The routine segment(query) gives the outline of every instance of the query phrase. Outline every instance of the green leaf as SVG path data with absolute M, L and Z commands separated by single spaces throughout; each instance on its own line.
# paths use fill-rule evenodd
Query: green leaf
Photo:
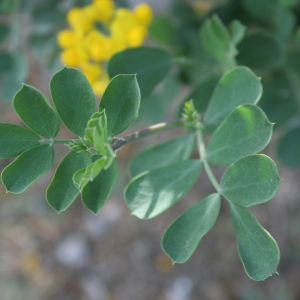
M 291 168 L 295 168 L 299 166 L 300 166 L 300 127 L 297 127 L 285 133 L 280 139 L 278 143 L 277 150 L 278 155 L 280 159 L 287 167 Z
M 180 200 L 191 188 L 194 185 L 201 173 L 202 165 L 199 160 L 186 160 L 170 165 L 152 170 L 141 174 L 132 179 L 125 189 L 125 200 L 134 215 L 142 219 L 150 219 L 160 214 Z
M 130 48 L 117 53 L 110 59 L 108 66 L 108 72 L 111 78 L 119 74 L 133 74 L 137 73 L 137 77 L 139 84 L 141 92 L 142 98 L 143 98 L 150 94 L 154 87 L 166 77 L 173 65 L 172 56 L 162 49 L 149 47 L 140 47 L 136 48 Z
M 195 142 L 195 134 L 187 134 L 189 135 L 184 135 L 160 144 L 145 150 L 138 154 L 131 162 L 129 167 L 129 171 L 131 178 L 145 171 L 150 171 L 157 168 L 164 167 L 169 165 L 180 161 L 187 160 L 191 155 L 194 148 Z
M 84 176 L 86 172 L 86 168 L 82 168 L 84 169 L 81 169 L 76 172 L 75 173 L 72 178 L 74 184 L 81 192 L 86 185 L 89 181 L 84 179 Z
M 230 25 L 230 31 L 232 38 L 232 40 L 234 44 L 238 44 L 242 39 L 244 36 L 246 30 L 246 26 L 245 26 L 237 20 L 233 20 Z
M 82 137 L 85 135 L 85 130 L 87 123 L 95 111 L 95 98 L 90 84 L 84 74 L 79 69 L 69 68 L 66 67 L 53 76 L 50 82 L 50 89 L 52 97 L 58 113 L 66 126 L 75 134 Z
M 280 259 L 280 251 L 276 242 L 270 234 L 260 224 L 253 214 L 248 209 L 232 203 L 230 205 L 230 210 L 236 236 L 238 252 L 246 272 L 251 279 L 259 281 L 267 278 L 274 273 L 277 273 L 277 269 Z
M 159 15 L 161 16 L 155 16 L 149 28 L 151 36 L 152 36 L 158 41 L 164 44 L 172 46 L 175 44 L 176 38 L 176 31 L 173 24 L 172 23 L 170 18 L 165 16 Z
M 51 107 L 46 98 L 40 91 L 31 86 L 23 84 L 22 88 L 18 91 L 13 100 L 13 106 L 15 110 L 23 122 L 31 129 L 38 134 L 49 139 L 55 137 L 58 132 L 60 124 L 60 118 L 56 111 Z
M 80 191 L 74 184 L 72 178 L 75 172 L 79 170 L 88 166 L 91 162 L 91 156 L 87 153 L 77 153 L 77 150 L 72 150 L 66 155 L 59 165 L 55 173 L 54 177 L 49 186 L 46 193 L 47 202 L 58 212 L 65 210 L 74 202 L 78 195 Z
M 267 115 L 271 122 L 275 122 L 275 128 L 280 126 L 287 122 L 292 117 L 298 113 L 299 109 L 299 80 L 298 76 L 294 72 L 286 70 L 279 70 L 274 72 L 268 76 L 266 76 L 262 79 L 263 91 L 264 91 L 260 102 L 261 107 Z
M 107 126 L 108 136 L 114 136 L 122 132 L 126 129 L 137 119 L 140 103 L 140 92 L 138 83 L 135 75 L 118 75 L 112 79 L 105 91 L 100 103 L 99 111 L 105 110 L 107 118 Z
M 284 62 L 285 56 L 283 47 L 279 40 L 275 35 L 268 32 L 262 31 L 258 31 L 247 35 L 241 42 L 238 47 L 239 55 L 237 56 L 237 60 L 239 65 L 245 65 L 252 69 L 259 70 L 272 70 L 277 68 L 281 66 Z
M 211 194 L 197 203 L 175 220 L 166 231 L 162 240 L 162 247 L 166 254 L 170 256 L 174 263 L 184 263 L 189 259 L 196 249 L 201 240 L 209 231 L 213 226 L 218 216 L 221 203 L 219 194 Z
M 169 74 L 159 85 L 152 94 L 142 101 L 139 111 L 139 120 L 144 123 L 146 122 L 152 124 L 159 123 L 165 121 L 169 114 L 170 107 L 170 103 L 174 101 L 175 97 L 177 97 L 180 89 L 180 82 L 178 76 L 175 74 Z
M 95 161 L 86 168 L 86 171 L 84 175 L 84 179 L 89 181 L 93 181 L 99 174 L 103 168 L 105 164 L 106 160 L 106 158 L 104 157 L 102 157 Z
M 262 93 L 262 87 L 260 81 L 252 71 L 245 67 L 236 67 L 224 75 L 219 82 L 215 90 L 204 118 L 205 129 L 209 132 L 213 132 L 225 119 L 237 106 L 245 104 L 253 104 L 257 103 Z
M 228 200 L 236 204 L 247 207 L 268 201 L 277 193 L 281 179 L 280 179 L 276 165 L 268 156 L 260 154 L 246 156 L 230 166 L 224 174 L 221 181 L 221 188 L 224 195 Z
M 36 146 L 24 152 L 10 164 L 4 169 L 1 175 L 1 179 L 7 191 L 12 193 L 19 194 L 25 190 L 40 177 L 46 173 L 51 169 L 53 162 L 54 156 L 54 152 L 52 146 L 44 144 Z
M 102 170 L 100 174 L 91 182 L 88 182 L 86 186 L 82 189 L 82 201 L 86 208 L 97 214 L 106 202 L 111 192 L 116 179 L 118 175 L 118 165 L 115 159 L 113 163 L 107 170 Z
M 27 129 L 18 125 L 7 123 L 0 123 L 0 158 L 9 158 L 14 157 L 27 150 L 39 144 L 40 144 L 40 137 L 30 130 Z
M 274 13 L 275 13 L 276 5 L 275 1 L 269 0 L 241 0 L 242 7 L 250 14 L 250 17 L 254 18 L 254 20 L 264 24 L 267 25 L 271 25 L 273 21 Z
M 203 43 L 205 49 L 208 54 L 212 56 L 215 60 L 224 65 L 226 69 L 230 69 L 236 65 L 235 58 L 236 54 L 238 53 L 234 42 L 231 38 L 228 31 L 218 16 L 215 15 L 209 19 L 208 18 L 200 29 L 200 36 Z
M 212 136 L 207 148 L 207 160 L 218 165 L 229 165 L 241 158 L 249 155 L 257 153 L 264 149 L 271 139 L 273 124 L 269 122 L 263 111 L 255 105 L 247 104 L 236 108 L 217 129 Z
M 204 24 L 200 30 L 200 35 L 203 42 L 204 46 L 208 53 L 209 53 L 216 59 L 221 61 L 226 58 L 228 50 L 229 50 L 230 38 L 229 34 L 226 28 L 222 22 L 216 14 L 214 16 L 206 20 Z

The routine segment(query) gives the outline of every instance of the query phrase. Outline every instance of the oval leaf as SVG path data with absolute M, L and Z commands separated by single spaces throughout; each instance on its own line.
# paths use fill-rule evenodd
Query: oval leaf
M 269 122 L 263 111 L 255 105 L 243 105 L 234 110 L 213 134 L 207 148 L 207 159 L 211 162 L 218 165 L 229 165 L 241 158 L 249 155 L 257 153 L 264 149 L 271 139 L 273 124 Z
M 238 46 L 239 55 L 237 57 L 238 64 L 247 66 L 252 69 L 261 70 L 272 70 L 277 68 L 281 66 L 284 62 L 285 56 L 283 47 L 276 35 L 263 31 L 258 31 L 250 34 L 245 37 Z
M 45 96 L 38 90 L 31 86 L 23 84 L 22 88 L 18 91 L 13 100 L 13 106 L 15 110 L 23 122 L 31 129 L 38 134 L 49 139 L 55 137 L 58 132 L 60 124 L 60 118 L 56 111 L 50 106 Z
M 221 188 L 224 195 L 228 200 L 236 204 L 247 207 L 268 201 L 276 194 L 279 187 L 280 179 L 276 165 L 272 160 L 272 159 L 265 155 L 258 154 L 245 157 L 230 166 L 224 174 L 221 181 Z
M 194 148 L 195 140 L 195 134 L 188 134 L 168 141 L 155 146 L 145 150 L 136 156 L 130 163 L 129 170 L 131 177 L 133 177 L 145 171 L 149 171 L 158 168 L 166 166 L 180 161 L 187 160 L 191 155 Z
M 270 234 L 260 224 L 253 214 L 248 209 L 232 203 L 230 205 L 230 210 L 236 236 L 239 255 L 247 274 L 251 279 L 259 281 L 267 278 L 274 273 L 277 273 L 277 268 L 280 258 L 280 253 L 279 248 L 276 242 Z
M 213 132 L 225 119 L 236 107 L 245 104 L 253 104 L 257 103 L 262 93 L 262 86 L 259 79 L 251 70 L 245 67 L 236 67 L 225 74 L 218 83 L 208 107 L 207 111 L 204 117 L 204 121 L 205 129 L 209 132 Z
M 271 76 L 266 76 L 262 79 L 263 91 L 264 91 L 262 97 L 260 101 L 260 106 L 266 114 L 270 120 L 270 121 L 275 123 L 275 128 L 280 126 L 287 122 L 294 116 L 298 114 L 299 108 L 299 90 L 298 92 L 299 84 L 299 78 L 293 71 L 281 70 L 277 70 L 279 71 L 273 72 Z
M 189 259 L 196 249 L 201 240 L 209 231 L 213 226 L 218 216 L 221 203 L 219 194 L 211 194 L 197 203 L 175 220 L 166 231 L 163 237 L 162 244 L 163 249 L 172 259 L 174 263 L 184 263 Z
M 54 155 L 53 147 L 48 144 L 43 145 L 39 145 L 28 150 L 23 153 L 9 165 L 3 170 L 1 177 L 3 184 L 8 192 L 19 194 L 25 190 L 40 177 L 46 173 L 51 169 L 53 163 Z
M 116 53 L 110 60 L 108 66 L 108 72 L 111 78 L 119 74 L 133 74 L 137 73 L 137 77 L 139 84 L 141 92 L 142 98 L 143 98 L 150 94 L 153 89 L 158 83 L 164 79 L 169 72 L 173 65 L 172 56 L 162 49 L 149 47 L 140 47 L 136 48 L 132 48 Z
M 287 167 L 291 168 L 295 168 L 299 166 L 300 164 L 300 127 L 294 129 L 289 131 L 284 135 L 280 138 L 277 149 L 277 152 L 280 159 Z
M 85 153 L 79 153 L 78 154 L 76 150 L 72 150 L 65 156 L 59 165 L 55 173 L 54 177 L 49 186 L 46 193 L 47 202 L 58 212 L 62 211 L 66 209 L 74 202 L 80 191 L 74 184 L 72 178 L 75 172 L 86 167 L 91 163 L 91 159 L 89 154 Z
M 107 126 L 108 136 L 114 136 L 122 132 L 126 129 L 137 119 L 140 103 L 140 92 L 138 83 L 135 75 L 118 75 L 112 79 L 105 91 L 100 103 L 99 111 L 103 111 L 104 109 L 107 117 Z
M 14 157 L 27 150 L 39 144 L 40 144 L 40 137 L 30 130 L 27 129 L 18 125 L 7 123 L 0 123 L 0 158 L 9 158 Z
M 142 219 L 150 219 L 160 214 L 180 200 L 191 188 L 194 185 L 201 173 L 202 165 L 199 160 L 188 160 L 184 161 L 143 173 L 133 179 L 128 185 L 125 190 L 125 200 L 134 215 Z
M 95 98 L 90 84 L 84 74 L 79 69 L 69 68 L 66 67 L 53 76 L 50 82 L 50 89 L 53 101 L 58 112 L 64 124 L 75 134 L 82 137 L 85 135 L 85 130 L 87 123 L 92 115 L 95 111 Z
M 106 202 L 112 190 L 115 181 L 118 175 L 118 165 L 115 159 L 113 163 L 107 170 L 102 170 L 100 174 L 91 182 L 90 182 L 83 188 L 82 195 L 82 201 L 86 208 L 87 208 L 96 214 L 99 212 Z

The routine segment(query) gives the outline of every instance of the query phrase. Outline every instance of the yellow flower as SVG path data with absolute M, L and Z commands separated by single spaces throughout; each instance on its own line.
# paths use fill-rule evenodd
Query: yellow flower
M 57 39 L 59 46 L 64 50 L 61 54 L 61 61 L 68 66 L 80 68 L 88 79 L 96 95 L 102 95 L 109 82 L 109 76 L 103 69 L 107 61 L 118 51 L 131 47 L 136 47 L 142 45 L 144 40 L 148 33 L 147 28 L 152 19 L 152 12 L 150 7 L 146 4 L 140 4 L 133 11 L 126 8 L 115 8 L 113 0 L 93 0 L 92 3 L 81 8 L 75 7 L 70 10 L 67 15 L 67 21 L 71 28 L 70 30 L 63 30 L 58 34 Z
M 111 0 L 94 0 L 92 5 L 97 15 L 97 20 L 100 21 L 108 22 L 112 17 L 114 12 L 114 2 Z
M 152 11 L 150 7 L 150 6 L 145 3 L 142 3 L 136 7 L 134 11 L 134 15 L 139 22 L 143 25 L 147 26 L 151 23 L 153 16 Z
M 91 15 L 91 11 L 88 7 L 88 9 L 82 8 L 84 9 L 77 8 L 79 7 L 74 7 L 68 12 L 67 17 L 68 22 L 72 28 L 73 28 L 79 32 L 84 33 L 92 29 L 94 25 L 93 22 L 94 21 Z
M 143 26 L 137 26 L 130 30 L 127 35 L 127 39 L 129 46 L 133 47 L 137 47 L 142 45 L 144 40 L 148 33 L 146 28 Z
M 76 67 L 82 64 L 88 60 L 88 56 L 82 49 L 78 48 L 69 48 L 67 49 L 61 53 L 61 59 L 64 64 L 71 67 Z
M 61 48 L 69 48 L 74 46 L 76 42 L 76 39 L 74 31 L 70 30 L 64 30 L 59 32 L 57 40 L 58 40 L 58 43 Z
M 103 95 L 104 92 L 106 88 L 110 81 L 108 75 L 105 76 L 96 81 L 91 83 L 95 94 L 98 96 Z
M 85 63 L 80 66 L 83 72 L 87 78 L 88 78 L 89 82 L 93 82 L 93 81 L 97 80 L 98 77 L 102 74 L 103 74 L 103 70 L 101 66 L 99 64 Z

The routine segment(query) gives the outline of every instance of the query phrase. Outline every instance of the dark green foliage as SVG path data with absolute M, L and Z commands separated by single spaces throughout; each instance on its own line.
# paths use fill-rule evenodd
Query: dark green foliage
M 25 190 L 34 182 L 40 177 L 46 173 L 51 169 L 53 163 L 54 155 L 53 148 L 49 145 L 38 145 L 24 152 L 9 165 L 4 169 L 1 175 L 1 179 L 3 184 L 6 188 L 8 192 L 19 194 Z
M 280 252 L 277 243 L 272 237 L 260 224 L 252 213 L 246 208 L 234 204 L 230 204 L 230 210 L 236 236 L 238 250 L 240 257 L 248 276 L 254 280 L 263 280 L 267 278 L 272 274 L 277 272 L 277 268 L 280 258 Z
M 71 150 L 64 158 L 59 165 L 56 171 L 53 179 L 48 188 L 46 193 L 47 201 L 58 213 L 68 208 L 75 200 L 79 194 L 79 190 L 74 184 L 72 178 L 75 172 L 83 168 L 88 166 L 91 162 L 90 156 L 86 153 L 82 153 L 78 154 L 75 150 Z
M 138 112 L 140 104 L 140 92 L 138 83 L 135 75 L 118 75 L 112 79 L 105 92 L 101 100 L 100 104 L 99 111 L 105 110 L 108 120 L 108 136 L 114 136 L 122 132 L 126 129 L 136 120 L 138 116 Z
M 149 95 L 155 86 L 168 74 L 170 70 L 173 65 L 173 60 L 172 56 L 165 51 L 161 49 L 157 48 L 145 47 L 135 48 L 127 49 L 123 51 L 119 52 L 113 56 L 109 62 L 108 69 L 109 74 L 111 78 L 119 74 L 137 74 L 137 78 L 141 92 L 142 99 Z
M 32 131 L 20 126 L 14 124 L 6 123 L 0 123 L 0 141 L 1 139 L 0 148 L 0 158 L 8 158 L 16 156 L 27 150 L 40 143 L 40 138 Z
M 201 240 L 206 233 L 208 233 L 214 224 L 218 216 L 221 203 L 219 194 L 211 194 L 197 203 L 175 220 L 170 226 L 165 233 L 162 240 L 162 246 L 164 250 L 172 259 L 174 263 L 183 263 L 187 261 L 196 249 Z
M 248 276 L 255 280 L 263 280 L 277 271 L 279 260 L 279 249 L 273 238 L 261 226 L 247 207 L 268 201 L 276 194 L 281 180 L 276 165 L 267 155 L 257 154 L 266 147 L 271 138 L 273 126 L 268 119 L 295 129 L 287 132 L 279 142 L 278 152 L 283 162 L 289 166 L 299 165 L 298 123 L 288 121 L 299 112 L 298 93 L 300 55 L 295 46 L 287 52 L 282 43 L 290 37 L 295 19 L 289 5 L 283 0 L 279 2 L 268 0 L 236 0 L 237 7 L 225 4 L 220 17 L 199 18 L 187 3 L 177 7 L 177 20 L 171 21 L 161 16 L 154 21 L 151 30 L 158 40 L 167 45 L 170 53 L 158 48 L 144 47 L 126 49 L 115 54 L 107 65 L 111 80 L 100 102 L 99 110 L 95 111 L 95 98 L 87 78 L 77 69 L 65 68 L 54 75 L 49 85 L 56 110 L 51 107 L 42 93 L 31 86 L 24 85 L 15 96 L 13 104 L 18 115 L 31 130 L 12 124 L 0 123 L 0 158 L 18 157 L 2 171 L 2 181 L 8 192 L 20 193 L 51 168 L 53 160 L 53 144 L 65 144 L 71 151 L 62 159 L 46 192 L 47 202 L 58 212 L 66 210 L 81 192 L 82 202 L 86 208 L 97 214 L 108 200 L 118 174 L 117 155 L 120 148 L 139 139 L 164 130 L 181 127 L 180 136 L 151 147 L 138 154 L 131 162 L 129 169 L 131 179 L 125 190 L 125 200 L 132 214 L 142 219 L 148 219 L 158 216 L 181 200 L 197 182 L 203 169 L 216 192 L 207 196 L 178 217 L 167 229 L 162 240 L 162 247 L 175 263 L 183 263 L 189 259 L 202 239 L 215 224 L 220 210 L 222 196 L 229 203 L 240 257 Z M 170 102 L 176 98 L 181 108 L 180 120 L 169 123 L 160 123 L 126 136 L 122 133 L 138 119 L 141 97 L 145 98 L 142 116 L 148 115 L 147 120 L 164 120 L 169 117 Z M 52 19 L 59 20 L 62 15 L 55 10 L 58 1 L 43 4 L 40 11 L 42 16 L 49 12 L 46 18 L 40 18 L 36 10 L 34 22 L 41 25 L 36 37 L 52 36 L 55 25 Z M 3 92 L 10 95 L 25 73 L 23 68 L 18 70 L 14 55 L 5 53 L 0 54 L 0 63 L 5 71 L 15 66 L 10 75 L 11 84 Z M 244 39 L 245 25 L 228 17 L 238 12 L 246 22 L 255 19 L 260 24 L 260 28 L 247 34 Z M 59 129 L 60 119 L 78 138 L 66 140 L 55 139 Z M 220 181 L 216 179 L 209 163 L 227 167 Z M 261 97 L 263 88 L 259 76 L 263 76 L 262 80 L 265 91 L 261 107 L 267 111 L 267 115 L 256 105 Z M 189 89 L 180 101 L 180 79 Z M 273 16 L 287 22 L 282 28 Z M 250 66 L 261 73 L 257 74 L 247 68 Z M 21 66 L 23 59 L 21 54 L 18 58 Z M 290 103 L 292 107 L 286 108 L 285 103 Z M 268 9 L 270 14 L 263 18 Z M 171 76 L 166 78 L 173 67 Z M 227 19 L 228 25 L 221 18 Z M 212 135 L 203 137 L 204 133 Z
M 223 76 L 216 87 L 209 104 L 203 120 L 207 131 L 212 132 L 216 129 L 235 108 L 240 105 L 249 103 L 256 104 L 260 98 L 262 93 L 262 87 L 260 81 L 251 70 L 245 67 L 238 67 L 234 68 Z M 223 105 L 225 101 L 226 105 Z
M 181 161 L 188 159 L 190 157 L 194 147 L 195 138 L 195 134 L 189 134 L 168 141 L 160 144 L 151 148 L 147 149 L 136 156 L 131 162 L 129 168 L 129 172 L 132 178 L 137 175 L 146 171 L 150 171 L 154 169 L 162 167 Z
M 134 215 L 142 219 L 147 219 L 155 217 L 176 203 L 190 190 L 197 180 L 201 172 L 202 166 L 200 161 L 196 160 L 186 160 L 146 172 L 134 177 L 125 189 L 125 200 Z
M 113 187 L 114 183 L 117 178 L 118 174 L 118 166 L 115 160 L 114 163 L 106 170 L 102 170 L 100 174 L 92 181 L 85 186 L 82 191 L 82 201 L 86 208 L 97 214 L 105 204 L 109 197 Z
M 95 98 L 89 82 L 82 72 L 76 69 L 64 67 L 64 69 L 54 75 L 50 82 L 50 87 L 52 98 L 56 107 L 57 111 L 65 125 L 75 134 L 83 137 L 85 134 L 85 128 L 87 123 L 91 116 L 95 111 Z
M 237 60 L 240 65 L 245 65 L 255 70 L 272 70 L 277 68 L 281 66 L 284 62 L 285 56 L 283 47 L 276 35 L 263 31 L 258 31 L 247 35 L 238 46 L 239 55 L 237 56 Z
M 287 167 L 294 168 L 300 166 L 300 127 L 298 127 L 288 131 L 283 135 L 279 141 L 277 149 L 277 152 L 280 159 Z
M 58 132 L 60 124 L 60 118 L 56 111 L 50 106 L 45 96 L 39 91 L 33 87 L 28 85 L 24 85 L 20 90 L 15 96 L 13 100 L 13 106 L 15 110 L 18 114 L 22 121 L 31 129 L 38 134 L 42 136 L 47 138 L 51 138 L 55 137 Z M 34 110 L 31 108 L 34 107 Z
M 279 187 L 280 179 L 276 165 L 268 156 L 262 155 L 251 155 L 243 158 L 230 166 L 222 177 L 221 184 L 221 188 L 224 195 L 228 200 L 236 204 L 247 207 L 268 201 L 276 194 Z

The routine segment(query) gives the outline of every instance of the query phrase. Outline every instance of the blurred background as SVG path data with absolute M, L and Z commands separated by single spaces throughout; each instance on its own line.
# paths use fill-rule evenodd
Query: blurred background
M 184 133 L 182 130 L 172 130 L 129 145 L 118 152 L 119 176 L 109 201 L 97 216 L 85 209 L 80 200 L 75 201 L 67 211 L 57 214 L 45 201 L 45 191 L 53 176 L 56 167 L 68 150 L 64 145 L 55 145 L 55 161 L 53 169 L 20 195 L 5 193 L 5 188 L 0 184 L 0 300 L 42 299 L 61 300 L 75 299 L 98 300 L 225 300 L 229 299 L 254 300 L 300 300 L 300 167 L 300 116 L 299 112 L 300 40 L 298 29 L 300 22 L 300 2 L 291 0 L 224 0 L 158 1 L 145 1 L 151 6 L 154 16 L 143 44 L 162 47 L 177 57 L 184 56 L 198 60 L 199 66 L 191 68 L 178 65 L 160 85 L 142 102 L 139 120 L 127 133 L 142 129 L 155 123 L 176 119 L 183 101 L 189 98 L 190 93 L 194 93 L 195 101 L 203 96 L 195 94 L 194 86 L 202 88 L 204 79 L 219 77 L 220 63 L 206 53 L 198 33 L 205 19 L 216 13 L 226 25 L 236 18 L 249 28 L 238 47 L 237 63 L 251 67 L 262 79 L 264 94 L 261 104 L 271 121 L 277 123 L 271 144 L 263 151 L 278 163 L 280 175 L 283 179 L 278 194 L 269 202 L 256 206 L 252 209 L 261 223 L 277 241 L 281 250 L 281 262 L 278 269 L 279 273 L 262 282 L 254 282 L 248 278 L 239 259 L 228 207 L 224 201 L 219 219 L 208 235 L 204 237 L 194 255 L 184 265 L 173 265 L 160 246 L 161 236 L 172 221 L 189 207 L 214 190 L 204 173 L 190 192 L 172 208 L 154 219 L 140 220 L 131 215 L 123 200 L 123 190 L 129 179 L 127 168 L 128 162 L 139 150 Z M 72 7 L 84 7 L 92 2 L 87 0 L 0 0 L 0 120 L 24 126 L 11 106 L 11 101 L 23 82 L 36 87 L 45 94 L 50 101 L 49 79 L 64 66 L 60 57 L 62 50 L 56 41 L 59 32 L 70 27 L 65 18 Z M 132 9 L 143 1 L 134 0 L 128 1 L 115 1 L 116 6 Z M 58 138 L 74 138 L 62 124 Z M 4 168 L 12 159 L 0 160 L 0 170 Z M 225 169 L 214 168 L 219 179 Z M 209 101 L 211 93 L 207 92 L 205 96 Z

